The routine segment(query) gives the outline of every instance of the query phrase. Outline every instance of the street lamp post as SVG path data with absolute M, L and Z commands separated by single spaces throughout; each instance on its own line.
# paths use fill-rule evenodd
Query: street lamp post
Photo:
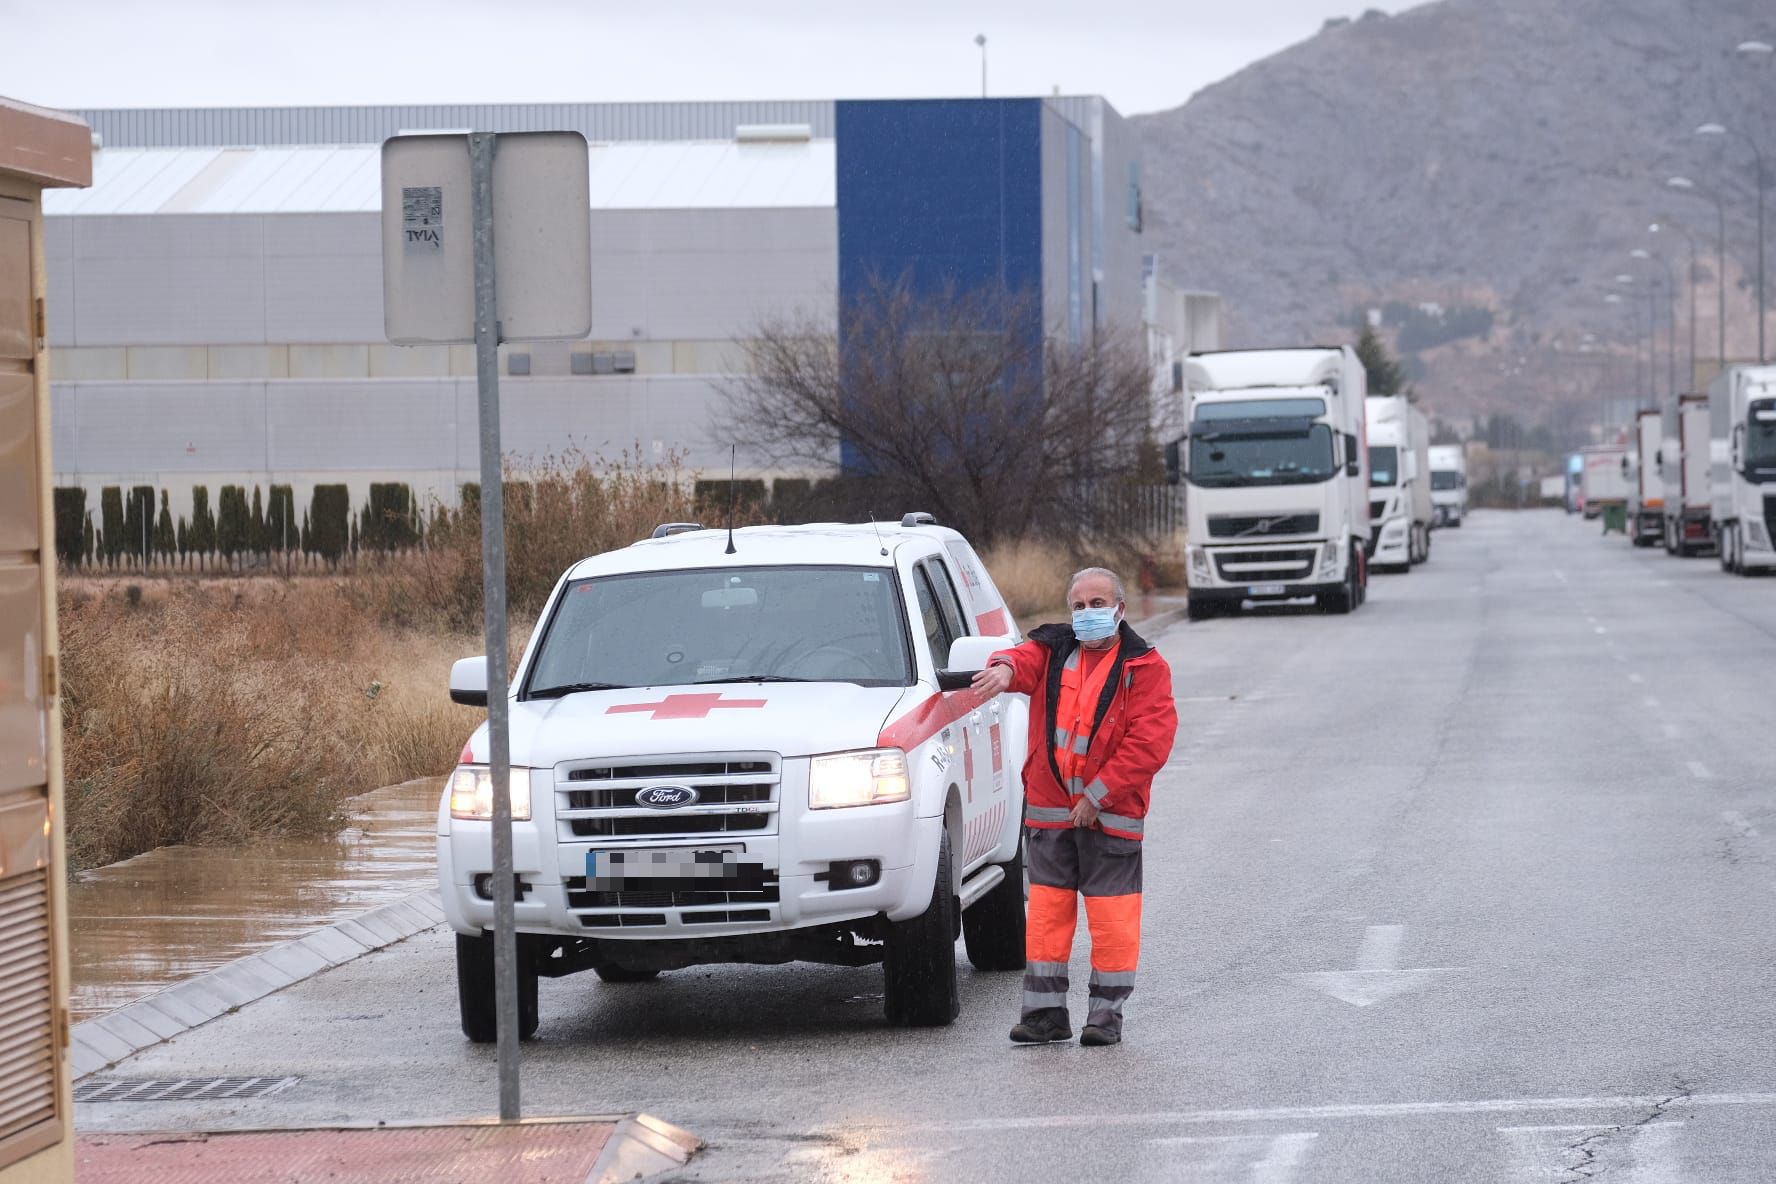
M 1684 238 L 1689 248 L 1687 286 L 1689 301 L 1688 324 L 1688 367 L 1684 384 L 1685 392 L 1695 387 L 1696 336 L 1696 237 L 1682 224 L 1667 220 L 1667 224 L 1678 231 Z M 1649 233 L 1658 234 L 1663 224 L 1655 222 L 1649 226 Z
M 1643 248 L 1635 248 L 1629 252 L 1632 258 L 1642 261 L 1656 261 L 1664 268 L 1667 282 L 1667 369 L 1668 375 L 1667 398 L 1674 401 L 1676 393 L 1675 350 L 1675 306 L 1676 302 L 1675 275 L 1668 261 L 1660 253 Z M 1655 297 L 1657 274 L 1653 284 L 1649 285 L 1649 299 Z
M 1764 193 L 1766 185 L 1765 162 L 1760 145 L 1749 133 L 1737 132 L 1738 137 L 1752 150 L 1755 166 L 1757 241 L 1757 276 L 1758 356 L 1760 363 L 1767 359 L 1765 343 L 1765 206 Z M 1695 134 L 1702 136 L 1726 136 L 1729 130 L 1720 123 L 1708 123 L 1697 127 Z
M 975 35 L 974 42 L 980 50 L 981 66 L 981 95 L 984 100 L 988 93 L 987 54 L 986 50 L 987 40 L 985 33 Z
M 1646 394 L 1650 381 L 1649 377 L 1652 371 L 1652 365 L 1650 359 L 1643 368 L 1641 342 L 1636 339 L 1634 349 L 1635 376 L 1634 381 L 1634 396 L 1637 400 Z M 1637 339 L 1639 335 L 1634 327 L 1637 315 L 1628 302 L 1628 298 L 1620 294 L 1613 293 L 1605 299 L 1611 303 L 1620 303 L 1627 307 L 1630 317 L 1630 331 Z M 1632 285 L 1634 279 L 1633 275 L 1620 274 L 1615 277 L 1615 282 L 1624 286 Z M 1649 355 L 1652 349 L 1649 341 L 1647 348 Z
M 1726 293 L 1725 284 L 1725 242 L 1724 203 L 1717 194 L 1700 189 L 1687 177 L 1678 176 L 1667 179 L 1666 185 L 1670 188 L 1705 198 L 1714 204 L 1717 212 L 1717 363 L 1724 370 L 1725 360 Z
M 1605 442 L 1610 422 L 1610 410 L 1612 401 L 1607 394 L 1607 376 L 1606 378 L 1605 393 L 1601 401 L 1599 441 Z M 1632 308 L 1628 308 L 1628 302 L 1622 294 L 1615 292 L 1610 292 L 1603 297 L 1606 303 L 1627 308 L 1630 314 L 1630 332 L 1632 335 L 1634 318 Z M 1641 383 L 1639 343 L 1636 343 L 1634 358 L 1635 371 L 1634 388 L 1639 391 Z M 1625 278 L 1618 275 L 1617 279 L 1620 283 Z M 1632 277 L 1625 277 L 1631 283 Z

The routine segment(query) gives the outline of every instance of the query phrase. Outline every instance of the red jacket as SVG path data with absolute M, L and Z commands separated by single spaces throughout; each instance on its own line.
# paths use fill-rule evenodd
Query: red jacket
M 1170 668 L 1160 654 L 1123 622 L 1115 665 L 1098 703 L 1080 791 L 1100 808 L 1099 826 L 1108 834 L 1135 839 L 1142 838 L 1153 776 L 1169 761 L 1178 724 Z M 1014 673 L 1010 691 L 1031 696 L 1029 749 L 1023 772 L 1027 825 L 1060 829 L 1069 827 L 1074 796 L 1063 782 L 1053 752 L 1062 667 L 1078 645 L 1070 626 L 1050 624 L 1036 628 L 1020 646 L 994 654 L 991 662 L 1009 665 Z

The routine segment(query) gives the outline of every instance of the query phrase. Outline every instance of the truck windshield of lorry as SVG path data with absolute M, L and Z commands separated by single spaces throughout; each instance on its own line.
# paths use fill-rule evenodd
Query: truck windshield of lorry
M 1433 470 L 1431 476 L 1431 488 L 1435 491 L 1451 491 L 1461 489 L 1461 473 L 1451 470 Z
M 1191 436 L 1190 480 L 1200 486 L 1272 485 L 1314 483 L 1329 480 L 1336 472 L 1332 431 L 1328 425 L 1295 418 L 1268 418 L 1249 420 L 1226 420 L 1196 425 Z
M 1744 456 L 1744 474 L 1747 480 L 1759 483 L 1776 480 L 1776 399 L 1757 400 L 1751 404 Z
M 1370 446 L 1369 451 L 1370 477 L 1370 486 L 1392 486 L 1398 483 L 1399 457 L 1399 449 L 1394 446 Z
M 608 576 L 576 581 L 565 588 L 549 621 L 524 689 L 524 698 L 545 698 L 586 690 L 752 682 L 842 682 L 865 686 L 908 686 L 913 665 L 893 570 L 861 567 L 762 567 L 674 570 Z

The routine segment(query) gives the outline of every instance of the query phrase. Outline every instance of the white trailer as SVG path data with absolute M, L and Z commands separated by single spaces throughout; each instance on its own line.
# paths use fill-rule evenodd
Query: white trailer
M 1313 598 L 1323 611 L 1347 614 L 1363 602 L 1367 583 L 1366 544 L 1369 532 L 1364 406 L 1367 374 L 1352 349 L 1348 347 L 1223 351 L 1191 355 L 1185 367 L 1188 434 L 1181 449 L 1189 492 L 1187 503 L 1189 614 L 1194 620 L 1257 603 Z
M 1627 483 L 1626 478 L 1628 449 L 1624 443 L 1585 446 L 1579 451 L 1582 458 L 1581 493 L 1584 518 L 1597 518 L 1606 507 L 1627 505 Z
M 1710 427 L 1708 395 L 1695 393 L 1682 395 L 1676 404 L 1666 410 L 1660 457 L 1664 488 L 1663 543 L 1669 554 L 1687 557 L 1713 549 L 1711 472 L 1713 447 Z
M 1632 543 L 1637 547 L 1652 546 L 1660 542 L 1664 533 L 1665 488 L 1660 458 L 1663 436 L 1661 412 L 1649 409 L 1638 414 L 1629 452 L 1627 527 Z
M 1371 396 L 1366 401 L 1370 479 L 1370 559 L 1375 568 L 1405 571 L 1429 558 L 1433 510 L 1429 453 L 1429 426 L 1425 415 L 1404 396 Z
M 1434 511 L 1433 527 L 1460 527 L 1467 513 L 1468 499 L 1465 448 L 1459 445 L 1434 445 L 1428 450 L 1431 476 L 1431 493 Z
M 1712 428 L 1713 485 L 1712 518 L 1723 570 L 1742 575 L 1776 568 L 1776 548 L 1771 545 L 1776 528 L 1776 365 L 1731 365 L 1711 382 L 1708 397 Z

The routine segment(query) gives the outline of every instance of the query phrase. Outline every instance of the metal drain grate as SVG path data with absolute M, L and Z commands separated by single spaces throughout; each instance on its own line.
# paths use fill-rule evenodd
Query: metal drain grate
M 75 1102 L 132 1102 L 194 1100 L 236 1100 L 262 1098 L 300 1080 L 294 1076 L 277 1077 L 210 1077 L 206 1078 L 94 1081 L 77 1083 L 74 1088 Z

